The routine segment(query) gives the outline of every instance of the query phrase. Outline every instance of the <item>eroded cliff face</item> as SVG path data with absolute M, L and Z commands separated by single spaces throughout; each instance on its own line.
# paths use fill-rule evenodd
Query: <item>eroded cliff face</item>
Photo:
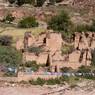
M 73 2 L 72 6 L 77 9 L 81 9 L 90 10 L 88 11 L 92 10 L 94 13 L 95 9 L 95 0 L 73 0 Z

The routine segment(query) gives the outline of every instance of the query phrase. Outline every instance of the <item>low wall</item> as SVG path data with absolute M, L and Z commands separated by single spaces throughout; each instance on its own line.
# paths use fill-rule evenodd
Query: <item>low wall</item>
M 33 80 L 31 79 L 36 80 L 37 78 L 41 78 L 47 80 L 53 78 L 53 79 L 61 76 L 61 73 L 60 75 L 56 74 L 49 74 L 51 73 L 45 74 L 46 73 L 42 74 L 31 74 L 33 73 L 29 74 L 25 73 L 20 74 L 22 73 L 18 74 L 18 77 L 0 77 L 0 81 L 9 82 L 15 82 L 26 81 Z
M 18 77 L 0 77 L 0 81 L 1 81 L 13 82 L 11 81 L 16 82 L 18 81 Z
M 19 74 L 18 77 L 18 81 L 22 81 L 22 80 L 26 81 L 33 80 L 31 79 L 36 80 L 37 78 L 41 78 L 47 80 L 53 78 L 53 79 L 61 76 L 61 74 Z

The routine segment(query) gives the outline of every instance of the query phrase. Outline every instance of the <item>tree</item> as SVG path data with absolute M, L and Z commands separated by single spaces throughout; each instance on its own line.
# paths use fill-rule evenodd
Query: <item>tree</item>
M 52 17 L 48 22 L 48 28 L 50 28 L 54 30 L 56 32 L 60 32 L 62 35 L 62 37 L 65 41 L 70 42 L 71 42 L 72 38 L 71 40 L 73 33 L 74 35 L 75 30 L 74 32 L 74 26 L 70 19 L 70 18 L 67 12 L 63 10 L 60 14 L 57 15 Z
M 19 63 L 20 64 L 22 61 L 22 54 L 14 48 L 10 47 L 2 46 L 0 46 L 0 64 L 2 64 L 6 66 L 12 66 L 10 67 L 14 66 L 12 67 L 17 67 Z
M 71 30 L 71 24 L 72 26 L 69 15 L 64 11 L 63 10 L 60 14 L 53 17 L 51 19 L 48 23 L 48 27 L 49 27 L 54 30 L 56 31 L 60 31 L 61 33 L 61 31 L 68 32 Z
M 12 40 L 13 40 L 11 36 L 10 36 L 4 35 L 6 36 L 0 36 L 0 45 L 7 46 L 11 46 L 12 42 Z
M 38 22 L 36 21 L 35 17 L 27 17 L 23 19 L 19 22 L 18 26 L 22 28 L 28 28 L 37 27 L 38 26 Z

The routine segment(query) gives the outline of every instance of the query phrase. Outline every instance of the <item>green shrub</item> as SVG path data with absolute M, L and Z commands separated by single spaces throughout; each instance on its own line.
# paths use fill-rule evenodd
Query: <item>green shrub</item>
M 73 69 L 69 67 L 63 67 L 62 69 L 61 67 L 61 72 L 64 73 L 70 73 Z
M 16 73 L 12 72 L 5 72 L 3 76 L 6 77 L 16 77 Z
M 22 61 L 22 54 L 14 48 L 13 47 L 1 46 L 0 47 L 0 64 L 4 64 L 6 66 L 12 66 L 10 67 L 14 66 L 12 67 L 17 67 L 19 63 L 20 64 Z
M 39 78 L 36 79 L 38 80 L 30 80 L 29 83 L 33 85 L 41 85 L 41 86 L 45 84 L 50 85 L 54 85 L 62 83 L 61 82 L 59 78 L 51 79 L 46 80 Z
M 38 47 L 32 46 L 28 48 L 28 51 L 32 53 L 35 53 L 37 55 L 44 51 L 41 47 Z
M 80 68 L 79 66 L 78 72 L 81 73 L 87 73 L 91 72 L 91 68 L 87 66 L 81 66 Z
M 89 74 L 93 73 L 91 71 L 91 67 L 87 66 L 81 66 L 81 68 L 80 66 L 77 72 L 77 73 L 81 73 L 83 75 L 79 76 L 81 75 L 78 76 L 81 77 L 88 79 L 92 79 L 93 77 L 93 76 Z
M 19 22 L 18 26 L 21 28 L 28 28 L 37 27 L 38 25 L 38 23 L 34 17 L 28 17 L 23 19 Z
M 63 45 L 61 49 L 62 55 L 71 53 L 74 49 L 74 46 L 70 45 Z
M 29 61 L 25 63 L 25 67 L 32 67 L 30 68 L 34 71 L 37 71 L 39 69 L 39 65 L 35 62 L 37 61 Z
M 77 25 L 75 29 L 75 32 L 81 32 L 79 33 L 84 32 L 85 32 L 89 30 L 89 26 L 87 25 Z
M 14 21 L 15 17 L 12 16 L 12 14 L 8 14 L 3 20 L 3 22 L 9 23 L 9 24 Z
M 47 85 L 53 85 L 60 84 L 61 83 L 59 79 L 57 78 L 53 79 L 48 79 L 46 82 Z
M 33 85 L 38 85 L 36 81 L 34 80 L 29 80 L 29 83 Z
M 48 23 L 48 27 L 49 27 L 54 30 L 57 31 L 68 32 L 72 24 L 70 20 L 70 18 L 67 12 L 63 11 L 60 13 L 60 14 L 53 17 L 51 19 Z
M 91 26 L 89 27 L 89 31 L 95 32 L 95 20 L 93 20 L 93 22 Z
M 62 82 L 63 81 L 69 83 L 70 77 L 66 76 L 62 76 L 63 78 Z
M 13 39 L 11 36 L 3 35 L 5 36 L 0 36 L 0 45 L 7 46 L 11 46 Z
M 45 80 L 40 78 L 37 78 L 36 83 L 37 81 L 37 84 L 42 86 L 43 85 L 45 84 Z
M 74 33 L 72 29 L 71 32 L 62 32 L 62 39 L 68 43 L 72 43 L 72 38 Z
M 44 79 L 38 78 L 36 79 L 38 80 L 30 80 L 29 83 L 33 85 L 40 85 L 40 86 L 44 85 L 46 81 Z

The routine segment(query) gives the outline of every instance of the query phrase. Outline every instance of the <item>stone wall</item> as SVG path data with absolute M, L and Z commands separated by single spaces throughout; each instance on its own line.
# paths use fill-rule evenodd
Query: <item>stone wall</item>
M 25 53 L 26 59 L 26 61 L 35 61 L 39 64 L 46 64 L 48 53 L 43 53 L 39 54 L 39 56 L 34 55 L 36 54 L 30 53 Z
M 54 74 L 46 73 L 48 74 L 42 73 L 40 73 L 36 74 L 38 73 L 32 74 L 34 73 L 28 74 L 27 74 L 20 72 L 18 75 L 18 81 L 22 81 L 22 80 L 26 81 L 33 80 L 31 79 L 36 80 L 37 78 L 41 78 L 46 80 L 51 79 L 53 79 L 61 76 L 61 74 L 57 75 L 59 74 Z

